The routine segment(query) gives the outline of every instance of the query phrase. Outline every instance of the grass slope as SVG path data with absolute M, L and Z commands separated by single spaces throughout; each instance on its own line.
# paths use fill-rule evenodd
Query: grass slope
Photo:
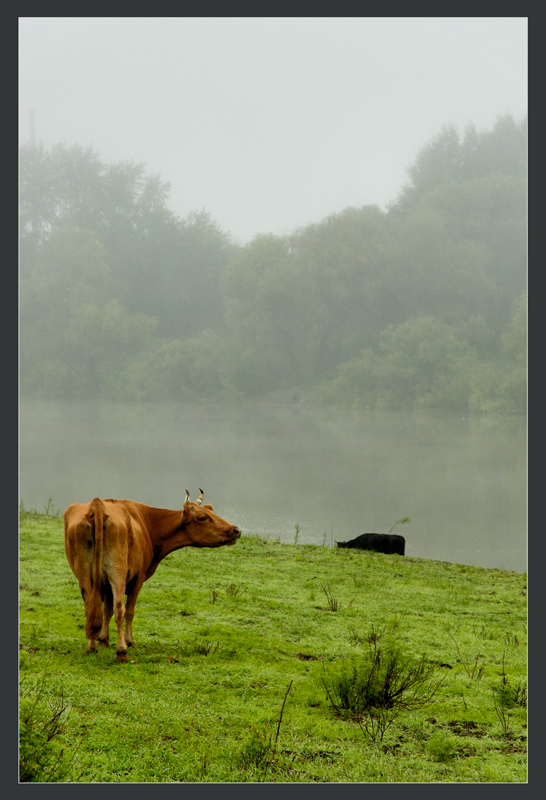
M 83 603 L 64 554 L 62 519 L 22 512 L 20 523 L 20 667 L 21 751 L 25 780 L 99 782 L 526 782 L 526 575 L 454 564 L 315 546 L 285 545 L 248 535 L 233 547 L 211 550 L 184 549 L 170 555 L 141 591 L 134 626 L 136 645 L 128 665 L 115 664 L 114 645 L 86 657 Z M 425 657 L 443 680 L 430 706 L 400 713 L 381 741 L 371 741 L 358 724 L 334 715 L 322 681 L 363 656 L 371 639 L 395 641 L 409 655 Z

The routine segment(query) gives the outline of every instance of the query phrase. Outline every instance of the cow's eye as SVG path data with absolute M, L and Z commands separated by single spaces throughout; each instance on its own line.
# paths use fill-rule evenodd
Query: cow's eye
M 207 517 L 204 515 L 200 517 L 199 516 L 198 521 L 199 521 L 203 522 L 207 520 Z

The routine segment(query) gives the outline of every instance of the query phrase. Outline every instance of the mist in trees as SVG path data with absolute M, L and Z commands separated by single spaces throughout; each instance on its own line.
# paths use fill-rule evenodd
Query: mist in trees
M 433 408 L 476 412 L 525 413 L 526 401 L 526 123 L 500 116 L 490 132 L 468 127 L 462 137 L 449 125 L 421 149 L 408 169 L 408 182 L 386 212 L 375 206 L 347 209 L 286 236 L 260 234 L 245 246 L 236 246 L 204 210 L 180 219 L 168 209 L 169 185 L 133 162 L 105 165 L 93 150 L 59 144 L 48 151 L 40 146 L 25 146 L 20 153 L 21 242 L 20 246 L 21 392 L 24 397 L 72 398 L 91 397 L 149 400 L 224 400 L 298 391 L 325 403 L 371 409 Z

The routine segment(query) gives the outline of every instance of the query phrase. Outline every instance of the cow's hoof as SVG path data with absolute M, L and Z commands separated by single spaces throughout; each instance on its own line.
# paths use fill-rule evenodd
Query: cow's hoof
M 129 657 L 126 651 L 121 653 L 117 653 L 116 656 L 116 663 L 128 663 L 129 661 Z
M 109 640 L 105 639 L 99 639 L 99 645 L 109 648 Z

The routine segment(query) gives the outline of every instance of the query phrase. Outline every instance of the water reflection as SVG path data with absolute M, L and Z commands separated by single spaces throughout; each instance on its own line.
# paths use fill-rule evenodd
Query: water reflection
M 526 570 L 526 433 L 523 419 L 496 421 L 436 414 L 365 414 L 278 405 L 243 404 L 234 409 L 173 404 L 70 403 L 22 402 L 21 407 L 20 462 L 20 496 L 26 507 L 42 509 L 51 497 L 55 506 L 62 509 L 73 502 L 86 502 L 95 496 L 129 498 L 160 507 L 181 508 L 186 486 L 193 497 L 200 485 L 219 513 L 248 531 L 293 543 L 296 523 L 300 526 L 299 543 L 331 544 L 368 531 L 387 532 L 396 520 L 407 515 L 413 522 L 395 529 L 406 537 L 406 555 L 522 571 Z

